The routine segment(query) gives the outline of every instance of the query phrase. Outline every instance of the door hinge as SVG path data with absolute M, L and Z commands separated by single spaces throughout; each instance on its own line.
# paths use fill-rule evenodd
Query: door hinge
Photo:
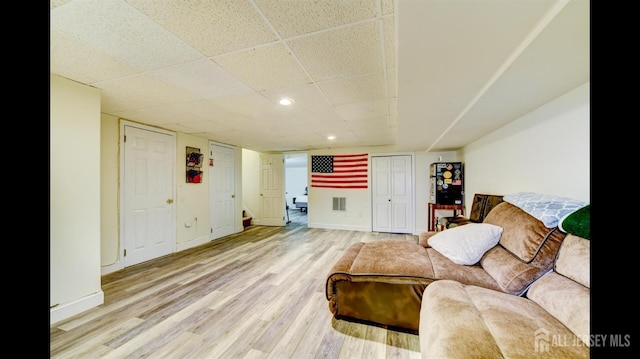
M 126 249 L 124 249 L 124 255 L 126 258 L 126 253 L 127 253 Z
M 124 135 L 124 142 L 126 142 L 126 135 Z
M 213 233 L 213 229 L 211 227 L 210 229 L 210 233 Z

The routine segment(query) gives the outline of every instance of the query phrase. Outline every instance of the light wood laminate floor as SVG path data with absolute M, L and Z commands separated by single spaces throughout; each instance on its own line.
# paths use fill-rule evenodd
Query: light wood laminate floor
M 104 304 L 68 319 L 50 326 L 50 358 L 366 358 L 420 358 L 418 336 L 335 319 L 331 315 L 324 292 L 327 273 L 349 245 L 358 241 L 399 240 L 417 241 L 417 236 L 397 234 L 317 229 L 308 229 L 305 221 L 293 222 L 284 227 L 250 226 L 243 232 L 215 240 L 203 245 L 124 269 L 101 277 L 105 297 Z

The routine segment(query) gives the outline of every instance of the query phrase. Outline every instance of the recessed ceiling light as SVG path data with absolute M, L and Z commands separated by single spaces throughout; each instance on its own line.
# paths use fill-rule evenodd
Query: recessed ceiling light
M 288 98 L 283 98 L 278 102 L 282 105 L 287 106 L 291 105 L 294 101 L 292 99 Z
M 329 140 L 334 140 L 336 137 L 337 136 L 331 135 L 330 135 L 326 138 Z

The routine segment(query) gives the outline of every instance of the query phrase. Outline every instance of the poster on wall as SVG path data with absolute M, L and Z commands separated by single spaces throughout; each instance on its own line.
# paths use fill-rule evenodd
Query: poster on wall
M 202 166 L 203 158 L 203 154 L 201 153 L 199 148 L 195 148 L 187 146 L 186 149 L 186 183 L 201 183 L 202 181 L 203 171 L 201 170 Z

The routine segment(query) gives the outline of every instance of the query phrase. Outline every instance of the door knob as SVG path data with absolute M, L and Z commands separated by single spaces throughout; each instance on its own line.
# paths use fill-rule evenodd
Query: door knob
M 173 203 L 173 199 L 167 199 L 166 203 L 169 204 Z
M 232 193 L 231 198 L 235 198 L 235 194 L 233 194 Z

